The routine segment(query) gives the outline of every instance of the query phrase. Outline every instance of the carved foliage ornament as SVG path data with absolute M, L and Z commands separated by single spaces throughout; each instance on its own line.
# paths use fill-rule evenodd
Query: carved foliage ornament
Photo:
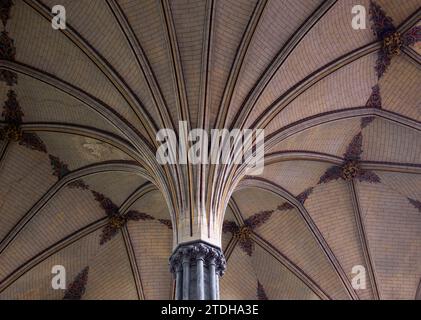
M 129 211 L 124 215 L 120 214 L 118 206 L 112 202 L 112 200 L 106 197 L 102 194 L 95 191 L 91 191 L 95 198 L 100 204 L 101 207 L 105 212 L 109 219 L 107 225 L 103 228 L 100 240 L 100 246 L 111 240 L 119 231 L 122 228 L 126 225 L 128 221 L 151 220 L 155 218 L 145 213 L 134 210 Z
M 47 149 L 45 144 L 44 143 L 39 137 L 37 134 L 33 133 L 23 132 L 19 144 L 28 148 L 32 150 L 37 151 L 44 153 L 47 153 Z
M 13 41 L 8 35 L 4 29 L 0 37 L 0 59 L 14 61 L 16 53 L 16 49 L 14 45 Z M 0 0 L 0 19 L 2 23 L 5 30 L 7 23 L 10 18 L 10 13 L 13 2 L 12 0 Z M 0 81 L 5 82 L 8 86 L 12 86 L 17 84 L 17 73 L 8 70 L 2 69 L 0 71 Z
M 266 211 L 262 211 L 251 216 L 247 219 L 244 222 L 245 226 L 249 227 L 250 229 L 254 229 L 262 225 L 269 220 L 272 215 L 275 211 L 276 210 L 264 210 Z
M 19 126 L 18 126 L 14 124 L 7 124 L 5 127 L 0 130 L 0 140 L 5 140 L 12 141 L 16 142 L 21 140 L 19 139 L 22 139 L 23 134 Z
M 34 150 L 45 153 L 47 152 L 46 146 L 36 133 L 32 133 L 26 132 L 22 132 L 21 128 L 23 113 L 17 100 L 16 94 L 13 90 L 9 90 L 7 94 L 8 98 L 5 102 L 3 108 L 2 117 L 4 117 L 6 124 L 0 131 L 0 140 L 5 140 L 19 142 L 19 144 L 28 148 Z
M 46 146 L 36 133 L 23 132 L 21 128 L 22 120 L 24 114 L 21 109 L 19 102 L 18 102 L 16 93 L 12 90 L 9 90 L 7 94 L 7 99 L 4 104 L 3 109 L 1 116 L 4 117 L 6 124 L 0 131 L 0 140 L 5 140 L 19 142 L 19 144 L 28 148 L 34 150 L 45 153 L 47 152 Z
M 344 154 L 344 161 L 342 166 L 333 166 L 327 169 L 327 170 L 321 177 L 318 184 L 327 183 L 334 180 L 341 179 L 345 181 L 350 181 L 357 178 L 361 182 L 380 183 L 380 179 L 374 172 L 367 170 L 362 169 L 360 161 L 362 152 L 362 139 L 363 137 L 361 131 L 353 138 L 346 151 Z
M 17 84 L 17 74 L 14 72 L 8 70 L 2 69 L 0 71 L 0 81 L 6 82 L 5 83 L 9 86 L 13 86 Z
M 406 33 L 403 35 L 402 40 L 404 46 L 411 46 L 420 41 L 421 41 L 421 26 L 415 26 Z
M 378 40 L 382 40 L 386 37 L 392 34 L 396 31 L 392 18 L 386 15 L 385 11 L 374 1 L 370 1 L 370 9 L 369 7 L 370 20 L 372 23 L 372 29 Z
M 22 123 L 22 118 L 24 115 L 17 100 L 17 96 L 15 92 L 13 90 L 9 90 L 7 94 L 8 99 L 4 103 L 2 115 L 7 123 L 19 125 Z
M 365 117 L 361 118 L 361 129 L 364 129 L 366 127 L 375 120 L 376 117 L 372 116 L 367 116 L 369 117 Z
M 155 220 L 154 217 L 145 213 L 134 210 L 131 210 L 124 215 L 121 215 L 119 211 L 119 207 L 113 203 L 111 199 L 100 193 L 91 189 L 89 185 L 85 183 L 82 179 L 78 179 L 69 183 L 67 186 L 72 189 L 86 190 L 90 190 L 93 195 L 95 200 L 99 202 L 101 208 L 102 208 L 109 219 L 107 225 L 103 228 L 102 233 L 100 240 L 100 245 L 104 244 L 113 238 L 119 231 L 128 221 L 151 220 Z M 164 225 L 171 230 L 172 228 L 171 220 L 163 219 L 158 219 L 158 223 L 159 222 Z
M 415 300 L 421 300 L 421 279 L 420 282 L 419 282 L 415 297 Z
M 109 218 L 108 223 L 103 229 L 100 240 L 100 246 L 111 240 L 119 231 L 121 229 L 126 225 L 128 221 L 133 220 L 131 221 L 148 220 L 154 220 L 154 218 L 147 214 L 133 210 L 124 215 L 115 215 Z
M 22 137 L 22 132 L 20 128 L 22 121 L 23 113 L 17 100 L 16 94 L 13 90 L 9 90 L 7 94 L 7 99 L 4 104 L 3 109 L 2 116 L 7 124 L 0 132 L 0 137 L 2 140 L 19 141 Z
M 50 163 L 53 169 L 53 175 L 61 179 L 69 173 L 70 171 L 68 167 L 68 165 L 61 161 L 58 157 L 51 155 L 49 155 Z
M 276 207 L 276 209 L 270 210 L 265 210 L 252 215 L 244 221 L 244 225 L 240 227 L 234 221 L 230 221 L 226 220 L 223 224 L 223 233 L 231 233 L 234 238 L 238 240 L 238 244 L 243 251 L 249 256 L 251 256 L 254 250 L 254 242 L 251 237 L 254 230 L 267 222 L 275 212 L 280 211 L 285 211 L 290 210 L 294 208 L 290 203 L 284 202 Z M 312 188 L 306 190 L 298 196 L 297 195 L 297 200 L 304 204 L 305 201 L 312 192 Z
M 396 32 L 384 38 L 383 43 L 383 49 L 387 56 L 391 57 L 400 55 L 401 49 L 403 45 L 403 40 L 402 42 L 401 36 L 399 32 Z
M 380 89 L 379 85 L 374 85 L 376 86 L 372 87 L 372 91 L 370 96 L 366 104 L 366 107 L 371 108 L 382 109 L 382 102 L 380 93 Z
M 9 90 L 7 94 L 7 99 L 3 107 L 2 117 L 4 117 L 6 124 L 0 131 L 0 140 L 5 140 L 19 142 L 19 144 L 33 150 L 39 151 L 45 153 L 47 152 L 46 146 L 38 136 L 34 133 L 22 132 L 21 126 L 23 117 L 24 115 L 19 105 L 15 91 Z M 13 39 L 11 39 L 6 31 L 3 31 L 0 36 L 0 59 L 14 61 L 16 54 L 16 50 Z M 0 18 L 5 29 L 8 20 L 10 19 L 10 11 L 14 1 L 8 0 L 0 0 Z M 17 84 L 17 73 L 8 70 L 2 69 L 0 71 L 0 81 L 4 81 L 9 86 L 13 86 Z
M 343 156 L 346 161 L 350 161 L 354 160 L 355 161 L 359 161 L 363 152 L 362 147 L 362 141 L 363 137 L 361 132 L 354 136 L 352 140 L 348 146 Z
M 371 0 L 369 13 L 373 31 L 378 40 L 382 42 L 382 48 L 379 52 L 375 68 L 379 80 L 390 64 L 393 57 L 399 55 L 403 46 L 410 46 L 421 40 L 420 27 L 416 26 L 403 35 L 399 33 L 394 25 L 391 17 L 387 16 L 385 12 L 378 4 Z
M 408 200 L 413 206 L 419 210 L 420 213 L 421 211 L 421 203 L 420 201 L 409 198 L 408 199 Z
M 73 181 L 67 185 L 69 188 L 74 189 L 89 190 L 90 187 L 81 179 L 80 179 Z
M 380 89 L 379 85 L 374 85 L 376 86 L 372 87 L 372 92 L 366 104 L 366 107 L 369 108 L 382 109 L 382 102 L 380 93 Z M 372 122 L 376 119 L 373 115 L 368 117 L 363 117 L 361 120 L 361 129 L 365 128 L 366 127 Z
M 262 284 L 258 281 L 257 284 L 257 299 L 260 300 L 269 300 L 264 288 Z
M 158 219 L 159 222 L 164 225 L 169 229 L 172 230 L 172 223 L 170 219 Z
M 270 210 L 266 211 L 263 211 L 253 215 L 244 221 L 244 225 L 240 227 L 233 221 L 224 221 L 223 228 L 223 233 L 231 232 L 233 236 L 237 240 L 240 247 L 247 255 L 251 256 L 253 252 L 254 248 L 254 243 L 252 239 L 251 240 L 251 235 L 254 229 L 268 221 L 270 217 L 275 210 Z
M 84 294 L 86 290 L 87 281 L 88 281 L 89 266 L 87 266 L 76 276 L 74 280 L 68 287 L 63 298 L 63 300 L 80 300 Z
M 234 221 L 230 221 L 226 220 L 223 224 L 223 230 L 222 228 L 223 233 L 228 233 L 228 232 L 232 234 L 234 238 L 238 239 L 238 243 L 240 247 L 244 252 L 250 256 L 252 255 L 253 249 L 253 243 L 249 236 L 250 236 L 251 232 L 252 232 L 250 228 L 245 226 L 241 227 L 238 226 Z
M 308 198 L 312 193 L 314 189 L 312 186 L 304 191 L 296 197 L 298 201 L 302 204 L 304 204 Z
M 112 200 L 108 198 L 104 195 L 101 193 L 91 190 L 93 191 L 91 191 L 96 201 L 99 202 L 100 206 L 105 212 L 105 213 L 110 219 L 114 216 L 118 216 L 119 215 L 118 206 L 112 202 Z
M 343 180 L 351 180 L 357 177 L 359 173 L 361 170 L 360 166 L 358 162 L 354 160 L 349 161 L 345 162 L 342 168 L 341 176 Z
M 251 240 L 252 229 L 247 226 L 243 226 L 239 228 L 238 229 L 233 236 L 237 239 L 238 239 L 238 243 L 241 249 L 249 256 L 251 256 L 254 250 L 254 243 L 252 239 Z
M 11 8 L 13 5 L 13 1 L 11 0 L 0 0 L 0 19 L 2 22 L 4 27 L 6 27 L 7 23 L 7 22 L 10 18 L 10 14 Z
M 0 59 L 11 61 L 15 61 L 16 52 L 16 48 L 14 44 L 14 40 L 10 38 L 7 32 L 3 30 L 0 34 Z

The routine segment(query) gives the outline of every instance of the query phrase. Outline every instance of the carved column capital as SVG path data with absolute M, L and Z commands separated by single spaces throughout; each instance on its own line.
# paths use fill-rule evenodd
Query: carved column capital
M 218 278 L 224 274 L 226 267 L 226 261 L 221 249 L 202 242 L 196 242 L 178 246 L 170 257 L 169 262 L 171 271 L 179 282 L 178 288 L 182 292 L 178 292 L 177 297 L 193 299 L 214 299 L 218 296 L 216 291 L 217 287 Z M 195 279 L 196 283 L 186 284 L 191 279 Z M 182 289 L 180 282 L 183 281 Z M 182 271 L 182 276 L 181 276 L 180 271 Z
M 181 251 L 177 251 L 171 256 L 169 260 L 170 262 L 170 271 L 173 273 L 177 272 L 181 267 L 183 258 L 183 255 Z
M 226 266 L 226 261 L 221 249 L 217 248 L 201 242 L 199 242 L 177 247 L 177 248 L 171 256 L 169 260 L 170 264 L 171 272 L 173 272 L 176 270 L 176 266 L 184 261 L 189 260 L 193 262 L 198 259 L 202 259 L 206 265 L 215 264 L 219 270 L 225 270 Z

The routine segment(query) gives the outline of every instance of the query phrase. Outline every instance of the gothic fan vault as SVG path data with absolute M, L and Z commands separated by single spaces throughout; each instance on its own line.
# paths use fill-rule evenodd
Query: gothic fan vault
M 420 296 L 421 262 L 421 0 L 324 0 L 60 0 L 66 11 L 66 30 L 54 30 L 51 25 L 53 0 L 0 0 L 0 96 L 2 100 L 0 128 L 0 299 L 172 299 L 176 298 L 239 299 L 412 299 Z M 155 136 L 160 127 L 177 130 L 179 121 L 187 121 L 189 128 L 265 128 L 265 170 L 260 176 L 247 175 L 242 164 L 214 165 L 158 165 L 155 155 L 158 145 Z M 367 8 L 367 29 L 353 30 L 351 9 L 356 3 Z M 53 290 L 51 283 L 53 265 L 65 266 L 67 289 Z M 352 284 L 355 266 L 366 268 L 366 288 L 356 289 Z M 182 281 L 200 282 L 205 283 L 204 293 L 197 286 L 177 287 Z M 196 261 L 187 272 L 185 261 L 194 256 Z

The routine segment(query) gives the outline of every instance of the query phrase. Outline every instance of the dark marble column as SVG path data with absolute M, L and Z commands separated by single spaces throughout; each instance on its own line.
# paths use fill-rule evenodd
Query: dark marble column
M 219 299 L 219 279 L 224 273 L 226 266 L 226 262 L 221 249 L 202 242 L 197 242 L 180 245 L 176 248 L 170 259 L 171 272 L 173 273 L 176 280 L 176 300 L 215 300 Z

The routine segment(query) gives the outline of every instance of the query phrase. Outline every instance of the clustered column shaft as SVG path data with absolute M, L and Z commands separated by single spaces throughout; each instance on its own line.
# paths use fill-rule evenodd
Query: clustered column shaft
M 197 242 L 178 246 L 170 258 L 171 272 L 174 274 L 176 282 L 176 300 L 219 300 L 219 279 L 224 273 L 226 266 L 226 262 L 221 249 L 215 247 L 201 242 Z

